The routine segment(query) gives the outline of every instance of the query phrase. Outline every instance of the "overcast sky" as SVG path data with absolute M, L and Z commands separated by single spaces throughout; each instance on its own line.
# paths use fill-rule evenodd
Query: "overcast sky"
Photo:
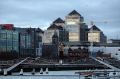
M 100 28 L 108 37 L 109 38 L 120 38 L 120 0 L 0 0 L 0 24 L 9 23 L 13 24 L 18 27 L 39 27 L 43 29 L 44 29 L 50 25 L 56 18 L 60 17 L 63 19 L 64 19 L 66 15 L 70 12 L 75 9 L 76 10 L 84 17 L 85 21 L 88 25 L 90 25 L 90 21 L 94 21 L 94 24 Z M 106 20 L 107 22 L 107 23 L 105 22 Z

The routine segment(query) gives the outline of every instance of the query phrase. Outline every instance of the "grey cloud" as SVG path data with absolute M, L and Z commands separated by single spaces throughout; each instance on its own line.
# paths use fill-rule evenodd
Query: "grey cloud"
M 115 33 L 116 35 L 116 31 L 118 32 L 120 31 L 116 29 L 120 29 L 120 4 L 119 6 L 120 0 L 73 0 L 75 1 L 71 0 L 0 0 L 0 23 L 14 23 L 16 26 L 21 25 L 37 25 L 35 26 L 43 25 L 47 25 L 49 24 L 58 17 L 62 17 L 64 20 L 64 18 L 68 13 L 74 9 L 76 9 L 80 14 L 84 16 L 86 22 L 95 21 L 95 24 L 105 32 L 108 36 L 112 33 Z M 100 21 L 108 21 L 108 23 L 107 24 L 101 23 L 98 22 Z M 41 28 L 43 28 L 42 26 Z

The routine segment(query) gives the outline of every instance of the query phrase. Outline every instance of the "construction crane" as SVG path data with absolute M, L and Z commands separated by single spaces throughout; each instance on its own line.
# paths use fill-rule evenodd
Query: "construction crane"
M 90 21 L 90 24 L 93 25 L 95 24 L 93 23 L 102 23 L 107 24 L 109 22 L 107 21 Z
M 96 24 L 94 23 L 101 23 L 106 24 L 110 22 L 111 21 L 84 21 L 79 23 L 83 23 L 90 24 L 92 26 Z

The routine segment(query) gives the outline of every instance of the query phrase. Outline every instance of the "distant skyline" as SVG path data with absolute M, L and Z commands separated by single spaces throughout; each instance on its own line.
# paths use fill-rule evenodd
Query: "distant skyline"
M 120 0 L 73 0 L 75 1 L 71 0 L 0 0 L 0 24 L 8 24 L 6 23 L 14 24 L 16 28 L 17 27 L 39 27 L 42 29 L 46 29 L 56 18 L 60 17 L 63 19 L 65 19 L 65 15 L 66 17 L 70 11 L 75 10 L 79 12 L 84 18 L 87 25 L 90 25 L 90 21 L 93 21 L 95 25 L 101 29 L 105 34 L 108 38 L 119 38 L 120 40 L 120 4 L 119 6 Z M 106 22 L 107 20 L 107 24 Z

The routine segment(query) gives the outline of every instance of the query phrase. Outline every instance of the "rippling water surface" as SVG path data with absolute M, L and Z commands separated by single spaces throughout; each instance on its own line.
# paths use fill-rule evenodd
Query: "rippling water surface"
M 81 79 L 85 79 L 85 77 L 81 75 L 80 78 L 79 77 L 79 75 L 77 74 L 75 74 L 75 72 L 79 72 L 79 70 L 75 70 L 71 71 L 49 71 L 49 72 L 47 75 L 45 72 L 42 74 L 41 74 L 38 72 L 37 72 L 33 75 L 32 76 L 31 72 L 27 72 L 23 73 L 23 76 L 20 76 L 18 71 L 18 73 L 12 73 L 12 75 L 10 76 L 0 76 L 0 79 Z M 114 79 L 113 77 L 109 79 Z M 120 79 L 120 78 L 115 78 L 115 79 L 116 79 Z M 93 79 L 97 79 L 99 78 L 95 78 Z M 112 75 L 112 74 L 113 73 L 109 74 Z
M 79 79 L 79 76 L 1 76 L 0 79 Z
M 0 79 L 79 79 L 79 75 L 74 73 L 78 71 L 49 71 L 48 75 L 47 73 L 46 75 L 45 71 L 42 75 L 38 72 L 35 73 L 35 75 L 32 75 L 30 72 L 26 73 L 27 72 L 23 73 L 23 76 L 19 76 L 19 72 L 17 73 L 12 73 L 12 76 L 0 76 Z M 82 76 L 81 79 L 83 79 Z

